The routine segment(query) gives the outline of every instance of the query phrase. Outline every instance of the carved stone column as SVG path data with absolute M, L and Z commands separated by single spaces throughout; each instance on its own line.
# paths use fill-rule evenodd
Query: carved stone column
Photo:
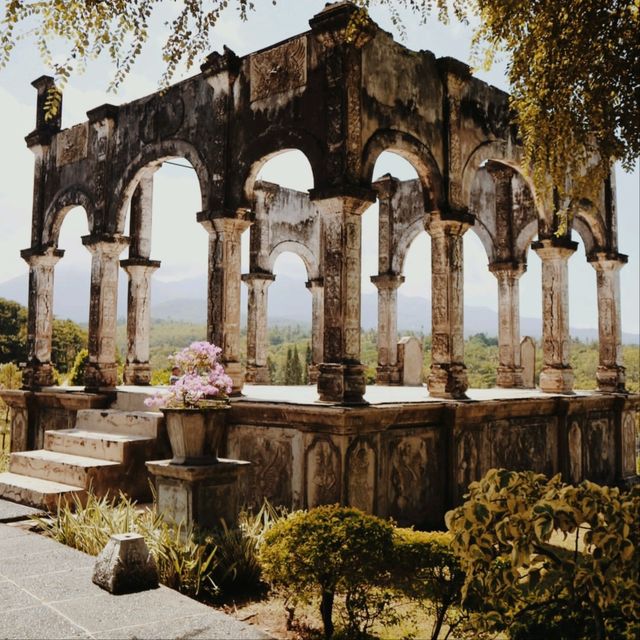
M 360 363 L 361 303 L 361 215 L 375 199 L 375 192 L 351 189 L 347 194 L 339 191 L 329 193 L 312 191 L 310 196 L 317 202 L 323 224 L 324 318 L 323 360 L 319 366 L 318 391 L 321 401 L 357 404 L 364 402 L 365 385 L 364 366 Z
M 152 214 L 153 202 L 153 175 L 158 168 L 155 167 L 146 169 L 144 174 L 134 192 L 131 199 L 130 228 L 130 243 L 129 258 L 149 258 L 151 249 Z
M 208 340 L 222 348 L 221 360 L 226 372 L 233 380 L 233 394 L 238 396 L 241 392 L 244 382 L 244 375 L 240 361 L 240 305 L 241 283 L 241 234 L 250 226 L 250 222 L 243 219 L 223 217 L 208 219 L 199 214 L 198 219 L 209 233 L 209 267 L 207 333 Z
M 403 276 L 391 273 L 372 276 L 371 280 L 378 289 L 378 334 L 377 338 L 378 356 L 378 364 L 376 372 L 376 383 L 382 385 L 392 385 L 401 383 L 401 378 L 397 362 L 397 344 L 398 340 L 397 325 L 397 288 L 406 280 Z
M 498 330 L 499 352 L 499 365 L 497 371 L 496 386 L 506 388 L 523 388 L 523 369 L 521 365 L 520 344 L 519 286 L 519 279 L 526 270 L 526 265 L 509 262 L 496 262 L 489 266 L 490 271 L 496 276 L 498 283 L 498 301 L 499 325 Z
M 324 282 L 322 278 L 317 278 L 307 281 L 306 286 L 312 296 L 312 332 L 311 345 L 312 359 L 308 372 L 310 384 L 317 384 L 319 375 L 319 365 L 323 359 L 324 318 Z
M 531 244 L 533 248 L 542 260 L 543 330 L 543 367 L 540 377 L 540 389 L 545 392 L 571 392 L 573 388 L 574 376 L 570 363 L 570 334 L 568 300 L 568 260 L 577 248 L 577 243 L 566 240 L 545 239 Z
M 22 257 L 29 265 L 29 293 L 27 330 L 28 352 L 28 360 L 27 365 L 23 372 L 23 389 L 33 389 L 54 384 L 53 367 L 51 360 L 53 317 L 53 302 L 54 268 L 59 259 L 64 255 L 64 251 L 50 248 L 41 253 L 34 253 L 28 249 L 21 252 Z
M 596 375 L 599 390 L 605 392 L 625 392 L 625 367 L 623 366 L 622 351 L 620 303 L 620 270 L 627 261 L 627 256 L 620 254 L 609 255 L 604 253 L 597 253 L 587 259 L 596 271 L 597 279 L 597 290 L 599 337 L 599 364 Z
M 120 264 L 128 275 L 127 338 L 127 353 L 124 371 L 124 383 L 130 385 L 147 385 L 151 383 L 150 351 L 149 347 L 151 314 L 151 276 L 160 266 L 160 261 L 152 261 L 145 258 L 131 258 L 127 260 L 122 260 Z
M 89 359 L 85 371 L 85 385 L 88 390 L 116 387 L 117 381 L 116 346 L 117 298 L 119 267 L 119 256 L 128 245 L 128 238 L 121 236 L 90 236 L 82 237 L 83 243 L 92 254 L 88 340 Z
M 463 250 L 463 235 L 473 222 L 473 217 L 467 213 L 451 214 L 445 218 L 440 212 L 433 212 L 425 218 L 425 227 L 431 238 L 432 262 L 432 360 L 428 383 L 429 394 L 436 397 L 455 398 L 463 398 L 468 387 L 467 373 L 463 357 L 464 351 Z
M 268 288 L 275 279 L 274 274 L 262 273 L 242 274 L 242 279 L 247 285 L 248 291 L 247 342 L 247 368 L 245 376 L 246 382 L 258 384 L 270 384 L 270 377 L 267 365 L 267 358 L 268 342 L 267 338 L 268 322 Z

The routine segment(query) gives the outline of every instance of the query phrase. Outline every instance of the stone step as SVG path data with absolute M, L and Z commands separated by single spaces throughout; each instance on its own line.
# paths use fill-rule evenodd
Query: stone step
M 0 473 L 0 497 L 22 504 L 54 511 L 60 501 L 72 502 L 76 496 L 83 502 L 87 494 L 82 487 L 61 483 L 39 478 L 21 475 L 10 472 Z
M 105 495 L 111 488 L 111 493 L 117 493 L 117 488 L 125 482 L 124 466 L 116 462 L 44 450 L 11 453 L 9 470 L 13 473 L 89 489 L 99 496 Z
M 53 430 L 45 432 L 44 446 L 46 450 L 74 455 L 123 463 L 134 459 L 134 457 L 143 461 L 152 457 L 156 450 L 156 438 L 118 433 L 103 433 L 75 428 L 71 429 Z
M 116 409 L 102 410 L 78 410 L 75 425 L 76 429 L 104 433 L 145 436 L 151 438 L 158 438 L 164 418 L 160 412 L 140 411 L 124 411 Z

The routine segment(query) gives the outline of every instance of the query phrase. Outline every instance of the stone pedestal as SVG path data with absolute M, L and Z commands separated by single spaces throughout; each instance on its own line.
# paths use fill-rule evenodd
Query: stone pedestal
M 596 375 L 599 391 L 606 392 L 625 392 L 625 369 L 623 365 L 621 331 L 620 296 L 620 280 L 619 271 L 627 263 L 627 256 L 620 254 L 609 255 L 604 253 L 597 253 L 587 259 L 596 271 L 597 279 L 598 324 L 599 328 L 599 364 Z
M 396 274 L 381 274 L 370 278 L 378 290 L 378 366 L 376 372 L 376 383 L 386 385 L 401 384 L 402 375 L 398 364 L 397 339 L 397 288 L 406 280 L 403 276 Z
M 82 241 L 92 255 L 88 340 L 89 359 L 85 371 L 85 385 L 88 391 L 115 387 L 117 383 L 116 346 L 117 295 L 119 268 L 119 256 L 128 244 L 128 238 L 121 236 L 107 236 L 103 237 L 85 236 Z
M 232 395 L 240 395 L 244 382 L 244 374 L 240 359 L 240 318 L 241 270 L 241 235 L 250 226 L 250 222 L 241 218 L 219 217 L 211 219 L 207 217 L 208 212 L 200 212 L 197 219 L 209 233 L 209 263 L 207 333 L 208 340 L 222 348 L 220 360 L 233 382 Z
M 361 214 L 375 199 L 375 192 L 345 187 L 331 192 L 315 190 L 311 192 L 312 199 L 316 202 L 323 220 L 324 315 L 323 359 L 319 366 L 318 389 L 321 402 L 334 402 L 350 404 L 360 404 L 364 402 L 365 385 L 364 366 L 360 363 L 361 301 Z
M 542 260 L 543 326 L 542 344 L 543 348 L 543 368 L 540 375 L 540 387 L 543 392 L 564 393 L 571 392 L 573 388 L 574 376 L 570 363 L 570 345 L 568 295 L 568 260 L 577 248 L 577 243 L 567 240 L 545 239 L 531 244 L 533 248 Z
M 535 370 L 536 344 L 532 337 L 526 336 L 522 338 L 520 345 L 520 360 L 522 367 L 522 386 L 525 388 L 535 388 Z
M 445 216 L 439 212 L 432 212 L 426 219 L 425 228 L 431 237 L 432 257 L 432 360 L 428 383 L 430 396 L 449 398 L 465 398 L 468 385 L 467 373 L 464 361 L 463 250 L 463 235 L 473 222 L 473 216 L 465 213 L 449 213 Z
M 180 524 L 186 528 L 194 526 L 207 529 L 219 527 L 222 518 L 228 527 L 236 526 L 239 508 L 238 497 L 238 475 L 241 469 L 250 464 L 244 461 L 220 459 L 218 463 L 204 466 L 189 466 L 172 464 L 170 460 L 150 461 L 145 464 L 153 477 L 157 496 L 158 511 L 170 522 Z
M 247 341 L 247 366 L 245 376 L 247 382 L 255 384 L 270 384 L 270 377 L 267 365 L 268 337 L 268 288 L 275 279 L 274 274 L 264 273 L 242 274 L 242 281 L 246 283 L 248 290 Z
M 53 384 L 54 380 L 53 367 L 51 363 L 52 334 L 53 326 L 53 302 L 54 268 L 59 259 L 64 255 L 64 251 L 55 249 L 48 249 L 43 253 L 35 254 L 30 250 L 21 251 L 22 256 L 29 265 L 29 298 L 27 327 L 28 357 L 27 367 L 23 370 L 23 389 L 35 389 Z
M 130 385 L 149 385 L 151 380 L 151 368 L 149 362 L 149 348 L 151 313 L 151 277 L 160 265 L 160 261 L 152 261 L 145 258 L 131 258 L 120 262 L 121 266 L 129 276 L 128 293 L 127 326 L 127 353 L 124 371 L 124 383 Z
M 519 292 L 519 280 L 527 266 L 510 262 L 497 262 L 490 265 L 490 270 L 496 278 L 498 283 L 499 328 L 498 332 L 499 352 L 499 365 L 497 371 L 496 386 L 504 388 L 523 388 L 523 372 L 521 364 L 520 339 Z
M 398 368 L 400 369 L 401 383 L 404 386 L 421 386 L 423 383 L 423 354 L 422 343 L 416 337 L 410 336 L 402 337 L 398 344 Z

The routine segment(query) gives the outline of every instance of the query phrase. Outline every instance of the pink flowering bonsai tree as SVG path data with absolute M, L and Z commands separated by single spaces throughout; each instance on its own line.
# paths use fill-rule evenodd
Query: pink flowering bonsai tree
M 198 341 L 183 349 L 169 358 L 175 366 L 179 367 L 182 373 L 178 380 L 171 384 L 168 391 L 161 391 L 145 400 L 145 405 L 152 408 L 183 409 L 224 408 L 228 403 L 228 397 L 232 389 L 232 380 L 225 372 L 218 359 L 222 349 L 206 341 Z

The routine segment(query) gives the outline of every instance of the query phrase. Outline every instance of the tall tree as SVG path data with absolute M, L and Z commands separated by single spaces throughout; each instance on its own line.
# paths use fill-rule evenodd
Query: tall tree
M 362 10 L 354 16 L 353 32 L 367 23 L 366 8 L 376 5 L 386 7 L 401 34 L 404 30 L 405 11 L 413 12 L 424 23 L 435 13 L 440 20 L 447 21 L 453 16 L 461 20 L 479 19 L 474 39 L 479 52 L 483 51 L 488 64 L 498 51 L 508 53 L 508 75 L 512 90 L 512 101 L 530 169 L 538 188 L 547 191 L 551 185 L 565 196 L 586 195 L 599 187 L 612 159 L 620 160 L 628 170 L 640 154 L 640 119 L 637 114 L 640 89 L 640 39 L 638 35 L 640 2 L 636 0 L 555 0 L 551 1 L 505 0 L 355 0 Z M 151 18 L 162 6 L 175 5 L 167 0 L 91 0 L 67 2 L 56 0 L 7 0 L 0 28 L 0 69 L 9 62 L 19 39 L 33 38 L 46 65 L 54 71 L 60 85 L 93 58 L 105 53 L 116 66 L 110 88 L 116 88 L 129 72 L 150 37 Z M 234 8 L 245 20 L 258 0 L 194 0 L 178 4 L 176 17 L 169 21 L 162 56 L 167 66 L 160 82 L 167 84 L 182 63 L 189 69 L 212 47 L 212 31 L 223 12 Z M 51 51 L 54 42 L 66 45 L 66 56 L 57 61 Z M 56 111 L 56 94 L 50 96 L 50 108 Z
M 17 363 L 26 359 L 26 329 L 27 315 L 25 307 L 15 302 L 0 297 L 0 363 L 7 363 L 12 362 Z

